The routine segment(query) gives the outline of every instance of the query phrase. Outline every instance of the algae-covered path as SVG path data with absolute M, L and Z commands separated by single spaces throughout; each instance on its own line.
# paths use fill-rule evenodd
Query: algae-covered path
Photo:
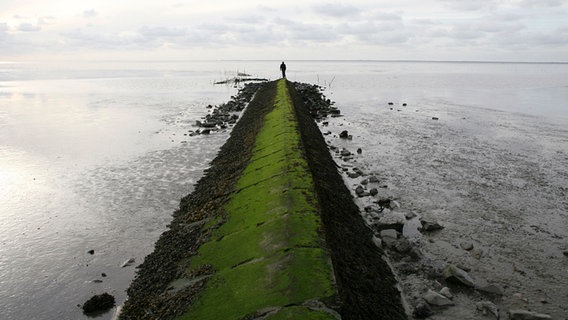
M 129 296 L 121 315 L 121 319 L 395 319 L 405 318 L 394 278 L 387 265 L 381 258 L 382 252 L 371 243 L 371 230 L 365 226 L 351 197 L 328 151 L 322 136 L 291 83 L 282 79 L 267 84 L 259 90 L 204 177 L 197 184 L 194 192 L 182 201 L 169 230 L 159 239 L 154 252 L 146 258 L 128 292 Z

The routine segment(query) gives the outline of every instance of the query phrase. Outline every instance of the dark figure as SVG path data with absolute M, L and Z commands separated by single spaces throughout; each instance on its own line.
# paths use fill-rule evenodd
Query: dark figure
M 282 71 L 282 77 L 285 78 L 286 78 L 285 71 L 286 73 L 286 66 L 284 62 L 282 62 L 280 66 L 280 70 Z

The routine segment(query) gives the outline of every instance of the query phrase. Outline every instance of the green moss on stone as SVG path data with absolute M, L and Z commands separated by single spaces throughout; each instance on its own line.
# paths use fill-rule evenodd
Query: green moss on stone
M 192 269 L 204 264 L 211 265 L 217 272 L 208 282 L 200 297 L 180 319 L 239 319 L 263 309 L 291 305 L 299 305 L 308 300 L 329 298 L 335 295 L 331 264 L 326 251 L 323 237 L 319 232 L 321 225 L 312 177 L 301 151 L 301 143 L 290 97 L 287 91 L 285 80 L 279 80 L 273 110 L 266 116 L 263 127 L 257 137 L 250 163 L 245 169 L 236 186 L 235 192 L 224 208 L 227 214 L 227 221 L 213 232 L 210 242 L 203 244 L 192 261 Z M 324 313 L 303 308 L 284 308 L 270 319 L 333 319 Z

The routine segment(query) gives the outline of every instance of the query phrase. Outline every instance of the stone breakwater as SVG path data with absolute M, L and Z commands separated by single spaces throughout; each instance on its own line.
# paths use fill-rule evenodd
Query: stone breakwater
M 396 281 L 388 265 L 382 258 L 383 252 L 372 243 L 373 234 L 360 217 L 359 210 L 338 171 L 312 115 L 323 117 L 321 109 L 327 109 L 331 115 L 340 113 L 325 98 L 305 99 L 293 84 L 283 79 L 276 82 L 268 82 L 258 89 L 203 178 L 196 184 L 194 192 L 183 198 L 170 226 L 157 242 L 154 250 L 139 267 L 137 276 L 128 290 L 129 297 L 119 319 L 261 319 L 406 319 Z M 318 102 L 319 106 L 305 106 L 311 100 Z

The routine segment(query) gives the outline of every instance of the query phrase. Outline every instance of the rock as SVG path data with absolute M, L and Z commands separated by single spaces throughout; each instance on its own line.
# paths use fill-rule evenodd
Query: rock
M 467 251 L 468 251 L 472 250 L 474 246 L 473 247 L 473 243 L 469 242 L 461 242 L 460 245 L 461 248 Z
M 365 179 L 361 181 L 360 184 L 365 185 L 367 185 L 369 183 L 369 179 Z
M 133 258 L 131 258 L 127 260 L 121 264 L 121 266 L 122 268 L 130 266 L 135 263 L 135 259 Z
M 447 287 L 445 287 L 440 290 L 440 294 L 444 296 L 449 299 L 453 299 L 453 295 L 451 293 L 450 289 Z
M 357 178 L 361 176 L 360 173 L 356 172 L 350 172 L 347 174 L 349 178 Z
M 512 320 L 541 320 L 552 319 L 550 315 L 542 314 L 525 310 L 509 310 L 508 315 L 509 313 L 509 319 Z
M 439 230 L 445 228 L 436 221 L 431 220 L 421 219 L 420 221 L 422 226 L 421 230 L 427 232 Z
M 377 203 L 380 207 L 387 208 L 391 208 L 391 199 L 379 199 Z
M 438 293 L 431 290 L 427 290 L 429 291 L 423 296 L 423 298 L 429 305 L 443 307 L 443 306 L 447 306 L 454 305 L 454 303 L 450 300 L 444 296 Z
M 103 277 L 107 277 L 107 274 L 105 273 L 101 273 L 102 278 Z
M 405 214 L 405 219 L 410 220 L 416 217 L 417 215 L 413 212 L 408 212 L 406 213 Z
M 439 118 L 437 117 L 432 117 L 432 120 L 439 120 Z
M 340 153 L 340 155 L 346 157 L 346 156 L 350 156 L 351 154 L 351 152 L 350 151 L 346 149 L 342 149 Z
M 345 131 L 342 131 L 339 135 L 340 138 L 344 139 L 348 139 L 349 135 L 347 130 L 343 130 Z
M 461 284 L 470 287 L 474 287 L 474 281 L 469 274 L 465 271 L 455 266 L 456 265 L 449 264 L 443 271 L 443 276 L 446 281 Z
M 360 196 L 364 194 L 365 190 L 362 186 L 360 186 L 360 185 L 356 187 L 355 191 L 356 195 Z
M 382 246 L 382 240 L 378 237 L 375 235 L 372 237 L 372 241 L 377 247 L 381 248 Z
M 388 102 L 388 105 L 394 105 L 394 103 L 392 102 Z
M 431 307 L 426 303 L 421 301 L 415 307 L 413 312 L 413 316 L 416 318 L 421 319 L 427 318 L 433 314 Z
M 478 290 L 487 293 L 499 295 L 503 295 L 504 294 L 503 289 L 493 284 L 488 284 L 490 285 L 479 286 L 475 288 Z
M 563 251 L 563 255 L 566 257 L 568 257 L 568 250 L 564 250 L 566 251 Z
M 487 301 L 481 301 L 476 304 L 476 309 L 482 313 L 485 316 L 491 315 L 492 316 L 496 319 L 500 318 L 499 314 L 499 310 L 497 306 L 491 302 Z
M 370 189 L 369 193 L 371 194 L 369 195 L 376 196 L 378 193 L 378 189 L 376 188 L 372 188 L 373 189 Z
M 410 241 L 409 241 L 405 238 L 400 238 L 392 245 L 395 250 L 400 253 L 404 253 L 402 254 L 409 252 L 412 248 Z
M 379 179 L 375 176 L 370 176 L 369 178 L 369 182 L 372 183 L 379 183 Z
M 362 149 L 360 148 L 358 148 L 357 151 L 358 154 L 361 154 L 362 153 Z
M 380 236 L 382 239 L 387 238 L 397 239 L 398 237 L 398 232 L 394 229 L 388 229 L 384 230 L 381 230 L 380 232 Z
M 87 252 L 87 253 L 91 255 L 94 255 L 95 251 L 92 249 Z
M 93 296 L 87 301 L 83 304 L 82 308 L 84 313 L 88 315 L 89 314 L 94 314 L 101 313 L 105 312 L 114 307 L 115 303 L 115 297 L 107 293 L 102 294 Z
M 407 103 L 403 103 L 402 106 L 407 106 Z

